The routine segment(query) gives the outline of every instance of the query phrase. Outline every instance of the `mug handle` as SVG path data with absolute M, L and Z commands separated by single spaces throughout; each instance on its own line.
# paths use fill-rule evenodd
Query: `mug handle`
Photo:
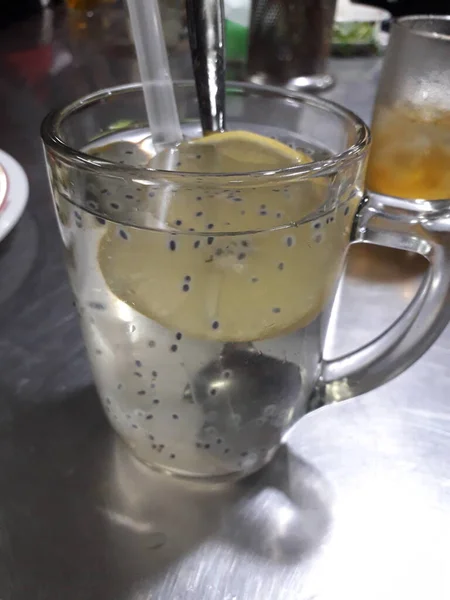
M 445 328 L 450 318 L 450 225 L 450 200 L 433 201 L 400 199 L 370 192 L 363 199 L 356 214 L 351 243 L 368 243 L 417 253 L 428 259 L 429 267 L 414 298 L 397 320 L 384 332 L 366 345 L 346 355 L 324 362 L 319 388 L 324 403 L 346 399 L 370 391 L 400 374 L 420 357 L 434 342 Z

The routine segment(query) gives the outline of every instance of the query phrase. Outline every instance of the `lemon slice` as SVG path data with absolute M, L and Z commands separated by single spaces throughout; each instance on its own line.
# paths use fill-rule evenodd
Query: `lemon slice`
M 298 181 L 279 188 L 257 185 L 246 189 L 185 187 L 172 190 L 165 220 L 181 232 L 154 231 L 109 224 L 99 243 L 98 263 L 106 283 L 116 296 L 139 312 L 176 332 L 202 339 L 226 341 L 253 341 L 277 336 L 307 325 L 321 312 L 333 289 L 346 244 L 342 226 L 335 218 L 283 228 L 283 224 L 300 220 L 323 203 L 323 186 L 316 187 L 309 181 Z M 311 161 L 306 155 L 274 140 L 253 133 L 237 131 L 213 135 L 185 144 L 190 147 L 179 162 L 194 163 L 196 172 L 214 169 L 227 173 L 279 168 Z M 250 229 L 259 233 L 247 234 Z
M 298 149 L 294 149 L 276 140 L 249 131 L 230 131 L 223 133 L 215 133 L 190 142 L 193 147 L 213 148 L 215 152 L 217 172 L 246 172 L 270 169 L 275 170 L 311 162 L 311 158 L 306 154 Z

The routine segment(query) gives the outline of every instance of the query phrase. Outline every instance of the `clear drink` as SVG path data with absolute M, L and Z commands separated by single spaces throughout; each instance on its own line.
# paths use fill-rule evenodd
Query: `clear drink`
M 83 204 L 110 216 L 103 219 L 73 203 L 71 198 L 55 193 L 55 201 L 73 285 L 96 383 L 109 420 L 138 456 L 155 467 L 179 473 L 217 478 L 254 470 L 270 458 L 287 428 L 306 406 L 316 380 L 328 308 L 349 240 L 350 228 L 359 199 L 357 193 L 327 205 L 327 184 L 319 179 L 274 186 L 205 187 L 195 180 L 183 189 L 165 188 L 161 191 L 143 181 L 125 187 L 114 179 L 100 189 L 95 182 L 86 185 Z M 137 166 L 149 160 L 140 142 L 147 134 L 134 131 L 105 138 L 88 148 L 90 154 Z M 183 157 L 183 169 L 192 159 L 200 172 L 210 164 L 210 155 L 195 147 L 192 156 Z M 127 215 L 142 211 L 147 221 L 147 228 L 127 225 Z M 239 148 L 231 148 L 233 158 L 239 154 Z M 314 150 L 310 145 L 306 150 L 314 159 Z M 165 226 L 156 228 L 157 220 Z

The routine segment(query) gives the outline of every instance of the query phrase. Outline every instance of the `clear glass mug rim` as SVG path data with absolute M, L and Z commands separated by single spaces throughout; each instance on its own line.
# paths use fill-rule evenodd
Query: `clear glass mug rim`
M 393 23 L 393 27 L 402 31 L 406 31 L 412 35 L 428 38 L 429 39 L 445 41 L 450 43 L 450 34 L 446 34 L 418 29 L 414 28 L 413 25 L 421 22 L 425 23 L 430 21 L 447 22 L 450 24 L 450 15 L 444 15 L 424 14 L 422 15 L 411 15 L 402 17 L 394 20 Z
M 123 176 L 139 178 L 145 176 L 183 185 L 185 178 L 201 177 L 204 183 L 223 185 L 251 185 L 252 180 L 263 177 L 268 180 L 294 178 L 298 180 L 314 178 L 327 175 L 341 167 L 360 158 L 369 147 L 371 137 L 369 128 L 356 114 L 334 102 L 303 93 L 287 90 L 273 86 L 261 85 L 244 82 L 227 81 L 227 87 L 237 87 L 245 91 L 269 92 L 281 98 L 302 101 L 317 108 L 330 112 L 345 119 L 353 125 L 357 137 L 356 141 L 344 150 L 328 159 L 275 170 L 237 173 L 212 173 L 173 171 L 121 164 L 93 156 L 72 147 L 64 142 L 59 133 L 63 121 L 75 113 L 97 103 L 113 95 L 135 92 L 142 89 L 142 83 L 132 83 L 99 90 L 83 97 L 62 108 L 51 111 L 44 119 L 41 126 L 41 136 L 45 146 L 53 151 L 62 159 L 77 167 L 90 170 L 117 178 Z M 194 87 L 194 80 L 174 80 L 175 86 Z

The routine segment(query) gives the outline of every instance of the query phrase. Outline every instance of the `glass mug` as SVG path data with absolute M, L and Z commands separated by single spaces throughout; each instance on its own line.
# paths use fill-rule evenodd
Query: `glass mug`
M 432 200 L 450 198 L 450 16 L 413 16 L 400 19 L 393 23 L 377 96 L 372 127 L 372 145 L 367 173 L 367 187 L 374 192 L 406 198 Z
M 42 128 L 49 177 L 69 271 L 97 389 L 109 421 L 137 457 L 154 468 L 176 475 L 214 481 L 240 478 L 260 468 L 271 459 L 289 428 L 298 418 L 319 405 L 370 390 L 402 371 L 431 345 L 448 320 L 449 257 L 438 232 L 442 219 L 441 210 L 394 200 L 370 202 L 363 194 L 365 160 L 369 146 L 369 130 L 357 116 L 328 101 L 274 88 L 230 82 L 227 87 L 228 128 L 255 131 L 306 151 L 314 162 L 263 172 L 222 174 L 156 170 L 147 167 L 152 151 L 140 85 L 128 85 L 94 93 L 45 118 Z M 430 262 L 430 272 L 407 310 L 389 330 L 373 342 L 351 354 L 332 361 L 323 359 L 323 347 L 331 304 L 350 243 L 367 242 L 407 249 L 424 255 Z M 180 81 L 174 86 L 185 136 L 201 137 L 194 84 Z M 419 223 L 426 236 L 405 233 L 405 224 Z

